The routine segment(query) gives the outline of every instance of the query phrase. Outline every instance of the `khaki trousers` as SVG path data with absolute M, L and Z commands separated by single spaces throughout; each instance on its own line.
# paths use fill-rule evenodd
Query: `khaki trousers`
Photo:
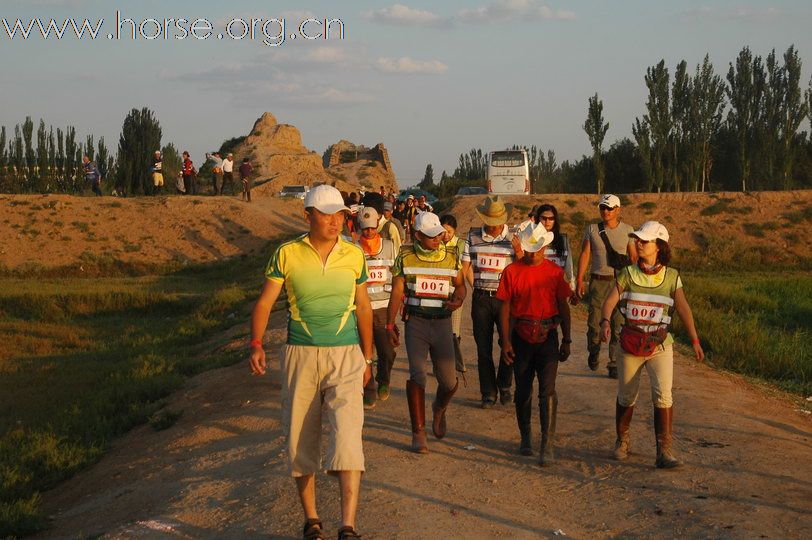
M 609 293 L 616 284 L 616 280 L 606 281 L 591 279 L 588 286 L 588 316 L 587 345 L 589 353 L 601 351 L 601 338 L 600 321 L 602 317 L 602 306 Z M 612 332 L 609 344 L 609 360 L 607 367 L 615 366 L 623 351 L 619 346 L 619 335 L 621 326 L 624 318 L 616 307 L 612 314 L 611 320 Z
M 673 375 L 673 345 L 660 345 L 652 356 L 645 357 L 630 355 L 624 351 L 618 364 L 618 391 L 617 402 L 624 407 L 630 407 L 636 403 L 639 391 L 640 377 L 644 366 L 648 373 L 651 389 L 652 401 L 655 408 L 670 408 L 673 403 L 672 395 Z

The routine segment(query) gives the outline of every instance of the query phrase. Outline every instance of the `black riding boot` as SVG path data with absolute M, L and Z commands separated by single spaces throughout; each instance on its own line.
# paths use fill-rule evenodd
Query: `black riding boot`
M 527 400 L 521 403 L 515 402 L 516 416 L 521 438 L 519 453 L 522 455 L 529 456 L 533 454 L 532 450 L 531 435 L 532 437 L 531 423 L 532 399 L 528 398 Z
M 539 407 L 540 411 L 541 435 L 541 440 L 539 465 L 547 465 L 553 463 L 555 459 L 553 448 L 556 428 L 556 420 L 558 399 L 556 393 L 541 399 Z

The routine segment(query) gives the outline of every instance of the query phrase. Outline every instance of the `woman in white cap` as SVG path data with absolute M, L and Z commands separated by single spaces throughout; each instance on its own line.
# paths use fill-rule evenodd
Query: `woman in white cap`
M 427 380 L 427 360 L 430 356 L 437 383 L 437 392 L 433 407 L 433 433 L 439 440 L 446 435 L 446 410 L 458 387 L 455 369 L 455 357 L 452 332 L 451 313 L 462 305 L 465 298 L 466 290 L 456 250 L 446 248 L 442 240 L 446 231 L 435 214 L 423 211 L 415 219 L 415 244 L 402 247 L 392 269 L 392 288 L 388 309 L 386 329 L 393 346 L 398 347 L 399 337 L 395 321 L 404 303 L 403 298 L 405 294 L 405 343 L 408 357 L 410 378 L 407 382 L 407 395 L 412 431 L 412 451 L 423 454 L 428 452 L 425 429 L 425 391 Z
M 619 339 L 622 353 L 619 364 L 618 392 L 616 407 L 616 439 L 614 457 L 619 460 L 627 459 L 630 449 L 629 428 L 638 394 L 640 377 L 643 367 L 648 371 L 654 407 L 654 420 L 657 454 L 655 465 L 659 468 L 673 468 L 681 465 L 672 452 L 672 427 L 673 337 L 668 331 L 674 310 L 678 313 L 689 336 L 697 361 L 703 361 L 704 355 L 695 326 L 691 310 L 683 291 L 681 279 L 677 270 L 668 266 L 671 254 L 668 230 L 659 222 L 649 221 L 628 236 L 634 239 L 639 257 L 637 264 L 626 267 L 618 273 L 616 287 L 609 294 L 602 308 L 603 317 L 600 322 L 603 341 L 608 341 L 611 331 L 610 317 L 617 304 L 624 320 Z
M 513 366 L 516 381 L 515 404 L 518 425 L 521 437 L 520 451 L 521 455 L 532 455 L 531 434 L 532 388 L 535 377 L 539 378 L 539 404 L 541 429 L 540 464 L 547 465 L 554 460 L 553 444 L 556 427 L 557 397 L 555 385 L 558 363 L 567 360 L 570 354 L 571 335 L 570 314 L 568 299 L 573 292 L 565 280 L 563 269 L 544 257 L 544 248 L 553 241 L 554 235 L 539 224 L 531 224 L 521 231 L 519 237 L 524 254 L 522 259 L 507 266 L 503 273 L 496 295 L 502 301 L 499 322 L 503 362 Z M 558 326 L 562 330 L 562 340 L 559 347 Z

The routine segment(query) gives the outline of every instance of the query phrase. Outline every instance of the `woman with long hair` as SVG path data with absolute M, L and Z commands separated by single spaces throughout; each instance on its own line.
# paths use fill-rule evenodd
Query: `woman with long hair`
M 541 204 L 537 209 L 534 218 L 535 222 L 544 226 L 547 231 L 553 232 L 554 238 L 552 242 L 545 250 L 544 257 L 555 263 L 564 270 L 565 278 L 566 282 L 570 285 L 573 291 L 575 290 L 575 278 L 573 268 L 573 260 L 567 235 L 560 232 L 560 225 L 558 213 L 556 207 L 551 204 Z M 571 298 L 575 299 L 575 295 Z

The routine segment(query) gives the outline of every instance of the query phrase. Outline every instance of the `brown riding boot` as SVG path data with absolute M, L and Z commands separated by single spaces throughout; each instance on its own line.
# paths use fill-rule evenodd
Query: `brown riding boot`
M 679 467 L 681 464 L 674 456 L 671 451 L 672 439 L 672 407 L 664 408 L 660 408 L 654 407 L 654 420 L 657 450 L 657 456 L 655 464 L 657 468 L 668 469 Z
M 417 453 L 424 454 L 428 453 L 427 442 L 425 430 L 425 388 L 408 379 L 407 384 L 407 398 L 409 411 L 411 420 L 412 436 L 411 450 Z
M 634 406 L 625 407 L 616 402 L 616 429 L 617 437 L 614 450 L 614 459 L 622 461 L 627 459 L 630 451 L 630 444 L 629 429 L 633 414 Z
M 540 408 L 541 438 L 539 464 L 543 466 L 551 464 L 555 461 L 554 451 L 553 450 L 556 427 L 557 407 L 558 401 L 556 392 L 551 395 L 540 399 L 539 410 Z
M 432 405 L 433 413 L 433 422 L 432 429 L 436 438 L 441 439 L 446 435 L 446 420 L 445 413 L 451 399 L 458 389 L 458 380 L 452 389 L 445 391 L 438 385 L 437 395 Z

